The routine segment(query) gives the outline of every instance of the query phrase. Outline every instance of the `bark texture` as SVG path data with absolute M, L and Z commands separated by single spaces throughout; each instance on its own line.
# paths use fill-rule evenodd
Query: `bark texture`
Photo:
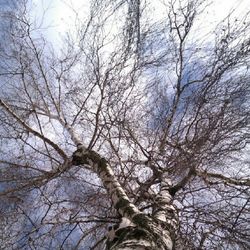
M 157 202 L 157 206 L 152 216 L 147 215 L 139 211 L 139 210 L 130 200 L 124 190 L 119 183 L 116 178 L 109 163 L 95 151 L 86 149 L 83 145 L 79 145 L 78 149 L 73 155 L 72 163 L 75 165 L 81 165 L 86 164 L 90 166 L 98 175 L 111 198 L 113 205 L 124 219 L 127 223 L 122 223 L 111 230 L 107 236 L 106 249 L 116 250 L 121 249 L 162 250 L 169 250 L 173 249 L 175 235 L 178 227 L 178 222 L 176 210 L 172 204 L 172 197 L 169 192 L 171 185 L 170 181 L 163 175 L 160 190 L 156 198 Z

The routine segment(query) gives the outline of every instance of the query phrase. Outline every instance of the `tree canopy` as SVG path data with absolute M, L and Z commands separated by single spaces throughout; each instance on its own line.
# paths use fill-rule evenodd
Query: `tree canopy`
M 199 18 L 206 17 L 207 1 L 197 0 L 180 1 L 92 0 L 89 7 L 89 14 L 80 19 L 76 12 L 75 26 L 63 38 L 62 47 L 51 44 L 43 33 L 43 26 L 29 16 L 29 4 L 25 1 L 12 11 L 3 11 L 1 17 L 5 27 L 2 32 L 4 39 L 0 44 L 0 185 L 0 244 L 5 249 L 106 249 L 124 249 L 129 244 L 151 249 L 193 249 L 250 249 L 250 221 L 249 192 L 250 180 L 249 163 L 250 73 L 250 20 L 248 11 L 236 17 L 233 11 L 213 29 Z M 154 242 L 147 247 L 148 241 Z

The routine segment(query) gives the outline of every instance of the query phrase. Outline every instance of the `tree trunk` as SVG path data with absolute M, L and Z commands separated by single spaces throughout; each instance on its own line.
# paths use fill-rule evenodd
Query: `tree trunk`
M 106 249 L 114 250 L 123 249 L 130 250 L 128 249 L 169 250 L 173 248 L 175 236 L 178 226 L 177 213 L 172 203 L 172 197 L 169 192 L 171 184 L 167 178 L 163 176 L 159 192 L 155 199 L 156 200 L 154 212 L 151 217 L 139 211 L 139 210 L 129 199 L 124 190 L 117 180 L 108 162 L 97 153 L 91 150 L 86 149 L 83 145 L 79 145 L 78 150 L 73 155 L 72 164 L 77 165 L 88 164 L 98 175 L 111 198 L 113 205 L 122 217 L 122 223 L 112 229 L 107 236 Z

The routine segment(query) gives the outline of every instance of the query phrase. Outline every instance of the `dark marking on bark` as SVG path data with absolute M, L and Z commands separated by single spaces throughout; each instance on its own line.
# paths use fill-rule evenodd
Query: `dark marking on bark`
M 132 222 L 141 227 L 144 227 L 145 229 L 145 225 L 146 227 L 151 219 L 145 214 L 142 213 L 140 214 L 135 215 L 132 219 Z
M 72 164 L 77 166 L 79 165 L 88 164 L 87 157 L 87 156 L 82 153 L 82 150 L 78 150 L 74 152 L 72 158 L 73 156 Z
M 131 203 L 126 199 L 120 198 L 118 202 L 115 204 L 115 207 L 118 211 L 118 209 L 123 208 L 129 205 Z
M 99 173 L 107 167 L 107 163 L 106 159 L 100 156 L 99 154 L 92 150 L 84 150 L 83 148 L 79 148 L 74 152 L 72 158 L 73 156 L 72 164 L 75 165 L 80 165 L 89 164 L 89 161 L 91 161 L 96 164 L 98 165 L 98 171 Z
M 128 206 L 124 208 L 124 214 L 128 215 L 126 216 L 128 217 L 132 217 L 133 213 L 134 215 L 134 209 L 130 206 Z
M 147 240 L 149 235 L 150 235 L 146 230 L 139 228 L 131 226 L 129 226 L 124 228 L 119 229 L 115 232 L 115 236 L 113 240 L 112 241 L 108 241 L 106 245 L 108 250 L 109 249 L 113 247 L 113 246 L 121 244 L 123 241 L 126 245 L 126 241 L 135 239 L 138 240 L 143 239 Z

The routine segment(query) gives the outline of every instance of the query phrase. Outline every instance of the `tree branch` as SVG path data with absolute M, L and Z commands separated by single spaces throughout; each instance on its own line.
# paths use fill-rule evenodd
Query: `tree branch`
M 48 138 L 31 128 L 28 124 L 24 121 L 12 110 L 11 109 L 5 102 L 0 99 L 0 104 L 10 115 L 16 119 L 18 123 L 22 125 L 27 131 L 31 133 L 35 136 L 41 139 L 47 143 L 53 148 L 54 148 L 61 157 L 65 160 L 67 160 L 68 157 L 67 156 L 61 148 L 55 143 Z
M 201 177 L 206 180 L 208 179 L 206 178 L 213 178 L 221 180 L 223 183 L 227 184 L 231 184 L 239 186 L 250 186 L 250 179 L 236 179 L 224 176 L 225 175 L 214 173 L 204 172 L 200 171 L 196 171 L 197 175 Z

